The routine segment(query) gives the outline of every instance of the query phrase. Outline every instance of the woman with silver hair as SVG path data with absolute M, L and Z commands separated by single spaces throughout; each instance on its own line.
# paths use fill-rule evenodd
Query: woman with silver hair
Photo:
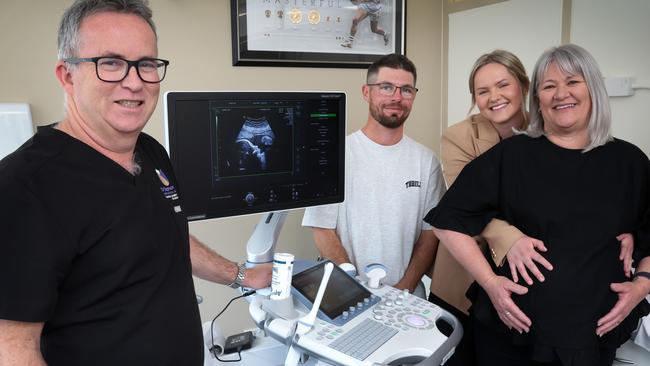
M 479 365 L 567 365 L 578 366 L 611 365 L 617 348 L 628 339 L 639 318 L 648 313 L 650 306 L 644 299 L 650 291 L 650 163 L 644 153 L 632 144 L 612 138 L 609 104 L 600 72 L 594 59 L 587 51 L 577 45 L 565 45 L 547 50 L 539 59 L 533 72 L 530 101 L 530 123 L 525 131 L 500 143 L 468 164 L 438 205 L 424 220 L 434 225 L 434 231 L 451 253 L 471 274 L 480 286 L 471 310 L 475 325 L 476 351 Z M 548 250 L 545 255 L 553 265 L 553 271 L 542 270 L 545 280 L 525 286 L 513 282 L 510 271 L 487 261 L 473 240 L 494 217 L 505 220 L 531 236 L 542 240 Z M 625 277 L 618 261 L 621 233 L 632 233 L 635 245 L 636 274 L 632 280 Z

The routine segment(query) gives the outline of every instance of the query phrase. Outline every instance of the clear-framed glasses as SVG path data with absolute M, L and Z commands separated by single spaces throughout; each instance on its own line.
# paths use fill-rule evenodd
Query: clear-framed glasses
M 164 79 L 169 61 L 167 60 L 152 58 L 145 58 L 134 61 L 127 60 L 117 57 L 94 57 L 90 58 L 67 58 L 62 61 L 72 64 L 78 64 L 82 62 L 94 62 L 97 76 L 101 80 L 107 82 L 119 82 L 125 79 L 131 67 L 135 67 L 137 74 L 142 81 L 148 83 L 159 83 Z
M 400 90 L 401 96 L 405 99 L 413 99 L 417 93 L 418 89 L 411 85 L 397 86 L 390 83 L 375 83 L 373 84 L 366 84 L 369 86 L 377 86 L 380 94 L 387 96 L 393 96 L 398 88 Z

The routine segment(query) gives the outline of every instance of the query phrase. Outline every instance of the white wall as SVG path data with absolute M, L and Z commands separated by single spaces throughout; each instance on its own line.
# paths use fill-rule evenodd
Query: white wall
M 561 43 L 562 11 L 562 0 L 512 0 L 450 14 L 449 19 L 448 115 L 447 126 L 466 118 L 471 98 L 467 86 L 467 77 L 476 58 L 483 53 L 499 48 L 504 48 L 518 55 L 530 73 L 538 56 L 547 48 Z M 583 46 L 595 57 L 605 77 L 634 77 L 639 85 L 650 86 L 650 43 L 646 40 L 650 32 L 650 0 L 571 0 L 571 13 L 570 42 Z M 631 97 L 615 97 L 610 99 L 613 117 L 613 132 L 615 136 L 634 143 L 650 156 L 650 124 L 647 120 L 650 109 L 650 90 L 640 89 Z
M 528 71 L 532 69 L 537 58 L 546 48 L 559 44 L 561 40 L 562 20 L 562 0 L 513 0 L 449 14 L 448 91 L 448 116 L 447 125 L 451 125 L 466 118 L 471 102 L 471 96 L 468 89 L 468 77 L 475 60 L 481 55 L 498 48 L 504 49 L 514 53 L 520 58 Z
M 650 34 L 650 0 L 626 0 L 622 1 L 600 0 L 572 0 L 571 41 L 587 49 L 596 58 L 604 77 L 635 77 L 637 81 L 646 85 L 650 85 L 650 44 L 647 39 Z M 650 155 L 650 122 L 648 118 L 650 110 L 650 90 L 637 90 L 634 96 L 610 98 L 613 118 L 613 132 L 615 136 L 633 143 Z

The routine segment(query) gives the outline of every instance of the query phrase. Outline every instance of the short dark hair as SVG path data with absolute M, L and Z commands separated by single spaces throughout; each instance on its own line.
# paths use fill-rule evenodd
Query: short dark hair
M 61 60 L 76 56 L 79 48 L 79 29 L 83 20 L 92 15 L 102 12 L 115 12 L 127 14 L 133 14 L 139 16 L 148 23 L 156 36 L 156 30 L 155 25 L 152 19 L 152 13 L 147 0 L 76 0 L 65 12 L 62 17 L 58 33 L 58 58 Z
M 414 85 L 417 80 L 417 72 L 414 63 L 405 56 L 400 54 L 393 53 L 384 56 L 377 60 L 368 68 L 367 73 L 367 77 L 366 82 L 370 84 L 375 82 L 374 78 L 376 77 L 378 73 L 380 68 L 384 67 L 388 67 L 388 68 L 405 70 L 413 75 Z

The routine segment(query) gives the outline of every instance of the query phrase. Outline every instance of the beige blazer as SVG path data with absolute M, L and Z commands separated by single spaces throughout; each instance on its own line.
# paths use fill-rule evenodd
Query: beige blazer
M 453 183 L 465 165 L 501 141 L 497 131 L 490 122 L 479 114 L 469 117 L 465 120 L 449 127 L 442 135 L 441 148 L 441 157 L 444 177 L 448 187 Z M 470 274 L 456 261 L 444 246 L 439 244 L 431 276 L 431 292 L 463 312 L 467 313 L 470 303 L 465 294 L 470 284 L 474 281 Z M 503 265 L 507 253 L 513 243 L 524 235 L 516 228 L 501 220 L 493 219 L 480 235 L 488 243 L 493 261 L 499 266 Z M 486 244 L 483 240 L 479 240 L 481 246 Z

